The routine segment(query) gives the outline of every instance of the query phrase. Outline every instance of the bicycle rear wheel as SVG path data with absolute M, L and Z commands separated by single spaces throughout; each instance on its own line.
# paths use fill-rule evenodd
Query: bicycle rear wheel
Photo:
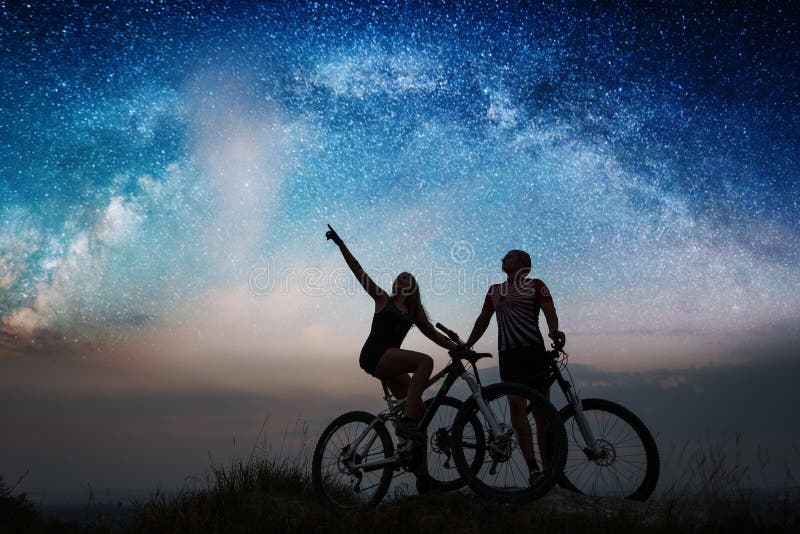
M 428 436 L 427 452 L 428 456 L 428 469 L 431 476 L 442 484 L 440 490 L 445 491 L 454 491 L 466 485 L 466 481 L 460 474 L 454 461 L 451 443 L 453 424 L 459 411 L 464 403 L 456 398 L 445 396 L 442 401 L 427 428 Z M 482 465 L 485 452 L 485 439 L 483 429 L 477 417 L 473 417 L 468 419 L 462 432 L 461 443 L 466 458 L 466 462 L 474 472 Z M 434 399 L 427 399 L 425 403 L 426 410 L 430 409 Z
M 329 504 L 341 509 L 355 509 L 360 507 L 379 503 L 386 493 L 391 482 L 394 466 L 390 464 L 371 470 L 360 468 L 365 462 L 391 458 L 395 452 L 391 437 L 384 425 L 371 414 L 360 411 L 352 411 L 344 414 L 335 419 L 323 432 L 315 448 L 312 464 L 312 480 L 316 493 Z
M 460 473 L 477 494 L 489 499 L 508 502 L 531 500 L 541 497 L 554 485 L 563 468 L 566 457 L 567 438 L 557 412 L 550 402 L 534 390 L 521 384 L 501 382 L 484 388 L 482 392 L 483 399 L 493 414 L 501 434 L 495 436 L 489 421 L 480 410 L 474 398 L 467 401 L 458 414 L 453 426 L 452 438 L 453 456 Z M 469 467 L 462 442 L 465 428 L 474 417 L 479 421 L 484 433 L 485 453 L 482 463 L 477 470 Z M 523 408 L 520 428 L 523 432 L 523 438 L 533 449 L 538 462 L 545 468 L 540 476 L 531 481 L 527 462 L 520 446 L 520 438 L 511 421 L 510 399 L 521 397 L 527 405 L 527 410 Z M 543 462 L 542 445 L 546 450 L 547 461 Z M 529 435 L 525 429 L 525 424 L 531 430 Z
M 633 413 L 619 404 L 602 399 L 584 399 L 581 406 L 601 452 L 600 456 L 594 456 L 588 448 L 576 420 L 574 407 L 570 405 L 563 408 L 560 413 L 566 430 L 569 444 L 566 466 L 558 485 L 568 489 L 593 496 L 611 496 L 635 500 L 646 500 L 652 493 L 659 477 L 660 463 L 657 447 L 652 435 L 642 421 Z

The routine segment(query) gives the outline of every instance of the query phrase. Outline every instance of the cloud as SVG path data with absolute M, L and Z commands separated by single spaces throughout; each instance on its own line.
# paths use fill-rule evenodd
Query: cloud
M 111 199 L 100 221 L 94 230 L 94 234 L 97 239 L 111 247 L 128 242 L 136 237 L 136 233 L 142 221 L 142 215 L 137 212 L 137 208 L 132 202 L 126 202 L 121 196 L 114 196 Z
M 706 454 L 715 447 L 730 461 L 734 458 L 747 469 L 746 486 L 784 487 L 788 472 L 796 473 L 800 466 L 797 448 L 800 444 L 800 433 L 795 426 L 787 423 L 795 418 L 792 390 L 800 377 L 800 355 L 794 345 L 783 352 L 759 351 L 746 362 L 730 365 L 704 365 L 689 369 L 610 375 L 586 367 L 574 367 L 575 378 L 585 397 L 609 398 L 630 408 L 642 418 L 655 436 L 662 453 L 663 474 L 661 482 L 664 488 L 674 480 L 684 485 L 687 480 L 679 480 L 681 470 L 685 470 L 693 454 Z
M 91 313 L 91 298 L 98 290 L 103 281 L 109 254 L 112 249 L 128 244 L 135 239 L 142 217 L 136 204 L 114 195 L 110 200 L 98 221 L 91 230 L 81 231 L 70 241 L 65 256 L 47 261 L 47 272 L 36 284 L 36 296 L 32 303 L 15 309 L 2 320 L 6 329 L 30 334 L 44 328 L 55 328 L 74 322 L 87 323 L 87 314 Z
M 730 470 L 735 460 L 746 471 L 741 483 L 746 487 L 785 488 L 788 474 L 800 471 L 800 429 L 790 421 L 796 420 L 794 390 L 800 378 L 800 334 L 795 326 L 792 332 L 782 337 L 763 336 L 740 342 L 721 363 L 703 364 L 703 346 L 696 345 L 695 365 L 678 368 L 629 371 L 616 371 L 572 361 L 568 364 L 571 375 L 567 377 L 582 398 L 602 398 L 621 404 L 635 413 L 646 425 L 654 436 L 660 452 L 662 468 L 658 491 L 687 487 L 698 480 L 692 469 L 692 461 L 714 454 L 721 469 Z M 496 361 L 489 361 L 479 373 L 484 384 L 500 381 Z M 567 403 L 556 386 L 551 392 L 551 401 L 559 408 Z M 459 384 L 453 393 L 465 397 L 469 392 Z
M 0 422 L 5 437 L 0 469 L 7 476 L 16 477 L 26 472 L 24 490 L 71 490 L 83 501 L 87 482 L 96 492 L 105 494 L 107 488 L 113 496 L 117 490 L 139 490 L 146 499 L 158 489 L 169 491 L 182 487 L 194 477 L 202 479 L 210 465 L 226 464 L 230 458 L 247 459 L 251 454 L 288 456 L 308 452 L 324 420 L 329 422 L 345 405 L 328 396 L 276 395 L 267 388 L 256 392 L 196 384 L 188 385 L 175 376 L 170 390 L 162 379 L 156 389 L 146 385 L 128 370 L 120 369 L 114 371 L 82 368 L 59 369 L 75 387 L 67 390 L 62 386 L 49 391 L 35 383 L 45 383 L 54 370 L 52 363 L 42 374 L 24 379 L 14 372 L 15 379 L 24 381 L 28 389 L 0 387 L 0 403 L 16 409 L 2 411 Z M 108 385 L 102 388 L 86 388 L 87 383 Z M 303 427 L 313 417 L 310 431 Z M 137 388 L 126 385 L 132 378 Z
M 199 286 L 224 287 L 245 279 L 280 198 L 284 172 L 282 155 L 291 145 L 291 127 L 275 106 L 253 101 L 247 84 L 219 71 L 200 74 L 180 92 L 145 88 L 127 100 L 112 99 L 100 105 L 105 111 L 92 114 L 78 113 L 77 118 L 96 118 L 76 124 L 88 133 L 115 125 L 131 144 L 162 121 L 171 120 L 188 125 L 189 151 L 185 157 L 170 163 L 154 175 L 141 175 L 135 178 L 122 171 L 97 195 L 103 203 L 96 211 L 78 205 L 69 209 L 61 232 L 50 230 L 53 242 L 35 261 L 27 261 L 40 239 L 33 224 L 23 233 L 21 223 L 3 228 L 0 238 L 11 246 L 0 247 L 0 288 L 7 289 L 24 273 L 31 282 L 29 292 L 14 301 L 6 300 L 0 317 L 6 331 L 29 334 L 46 329 L 59 330 L 70 338 L 96 334 L 96 327 L 126 323 L 137 327 L 143 318 L 153 318 L 181 306 Z M 128 122 L 119 120 L 128 108 L 132 114 Z
M 3 223 L 0 229 L 0 291 L 9 290 L 28 267 L 31 255 L 37 252 L 41 245 L 42 237 L 30 215 L 24 209 L 13 206 L 5 206 L 0 208 Z M 0 316 L 3 310 L 0 306 Z
M 13 375 L 14 361 L 33 360 L 44 366 L 40 370 L 40 376 L 51 376 L 54 384 L 66 375 L 54 371 L 52 366 L 64 364 L 68 366 L 87 358 L 107 357 L 114 349 L 110 344 L 90 339 L 86 335 L 78 337 L 68 337 L 61 331 L 49 328 L 33 311 L 22 311 L 22 313 L 31 313 L 29 317 L 20 319 L 30 328 L 11 327 L 6 324 L 0 325 L 0 361 L 9 366 L 9 378 Z M 11 382 L 0 380 L 0 389 L 12 387 Z

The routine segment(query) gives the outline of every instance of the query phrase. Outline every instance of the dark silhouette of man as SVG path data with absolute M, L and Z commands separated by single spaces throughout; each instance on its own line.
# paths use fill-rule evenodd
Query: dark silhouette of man
M 531 269 L 531 260 L 529 254 L 520 250 L 511 250 L 502 258 L 502 270 L 508 275 L 506 282 L 490 286 L 481 312 L 466 343 L 470 348 L 479 340 L 486 330 L 493 314 L 497 313 L 500 376 L 503 381 L 522 383 L 549 397 L 549 387 L 545 371 L 548 367 L 547 351 L 538 323 L 539 310 L 543 311 L 549 330 L 548 336 L 553 340 L 552 346 L 558 350 L 565 345 L 565 334 L 558 330 L 558 318 L 552 297 L 547 287 L 541 280 L 527 277 Z M 525 399 L 513 396 L 509 398 L 512 424 L 519 437 L 521 450 L 528 464 L 531 483 L 541 474 L 535 455 L 531 428 L 527 418 Z M 548 469 L 546 434 L 547 430 L 542 423 L 547 419 L 538 416 L 535 408 L 533 413 L 538 433 L 538 441 L 542 457 L 542 468 Z

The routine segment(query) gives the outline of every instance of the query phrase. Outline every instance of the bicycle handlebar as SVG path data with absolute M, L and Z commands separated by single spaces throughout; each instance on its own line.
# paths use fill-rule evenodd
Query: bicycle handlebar
M 436 322 L 435 326 L 446 334 L 452 341 L 461 345 L 465 345 L 465 342 L 462 341 L 456 333 L 450 330 L 440 323 Z

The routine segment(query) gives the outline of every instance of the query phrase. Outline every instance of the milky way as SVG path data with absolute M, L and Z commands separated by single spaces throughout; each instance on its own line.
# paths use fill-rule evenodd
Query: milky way
M 795 320 L 800 306 L 800 247 L 799 166 L 800 52 L 797 14 L 779 3 L 741 8 L 652 6 L 644 9 L 559 6 L 519 8 L 507 2 L 483 3 L 466 10 L 455 3 L 377 3 L 368 7 L 332 2 L 251 6 L 199 2 L 178 7 L 164 1 L 87 5 L 2 2 L 0 69 L 0 316 L 7 332 L 51 330 L 64 335 L 165 321 L 191 297 L 208 289 L 247 285 L 252 266 L 276 257 L 278 266 L 337 266 L 336 251 L 324 242 L 325 223 L 333 223 L 368 268 L 413 269 L 430 296 L 429 265 L 499 276 L 499 259 L 510 247 L 530 250 L 536 274 L 550 285 L 565 321 L 575 330 L 729 331 Z M 457 311 L 457 302 L 480 306 L 485 284 L 470 297 L 442 294 L 438 311 L 467 323 L 479 310 Z

